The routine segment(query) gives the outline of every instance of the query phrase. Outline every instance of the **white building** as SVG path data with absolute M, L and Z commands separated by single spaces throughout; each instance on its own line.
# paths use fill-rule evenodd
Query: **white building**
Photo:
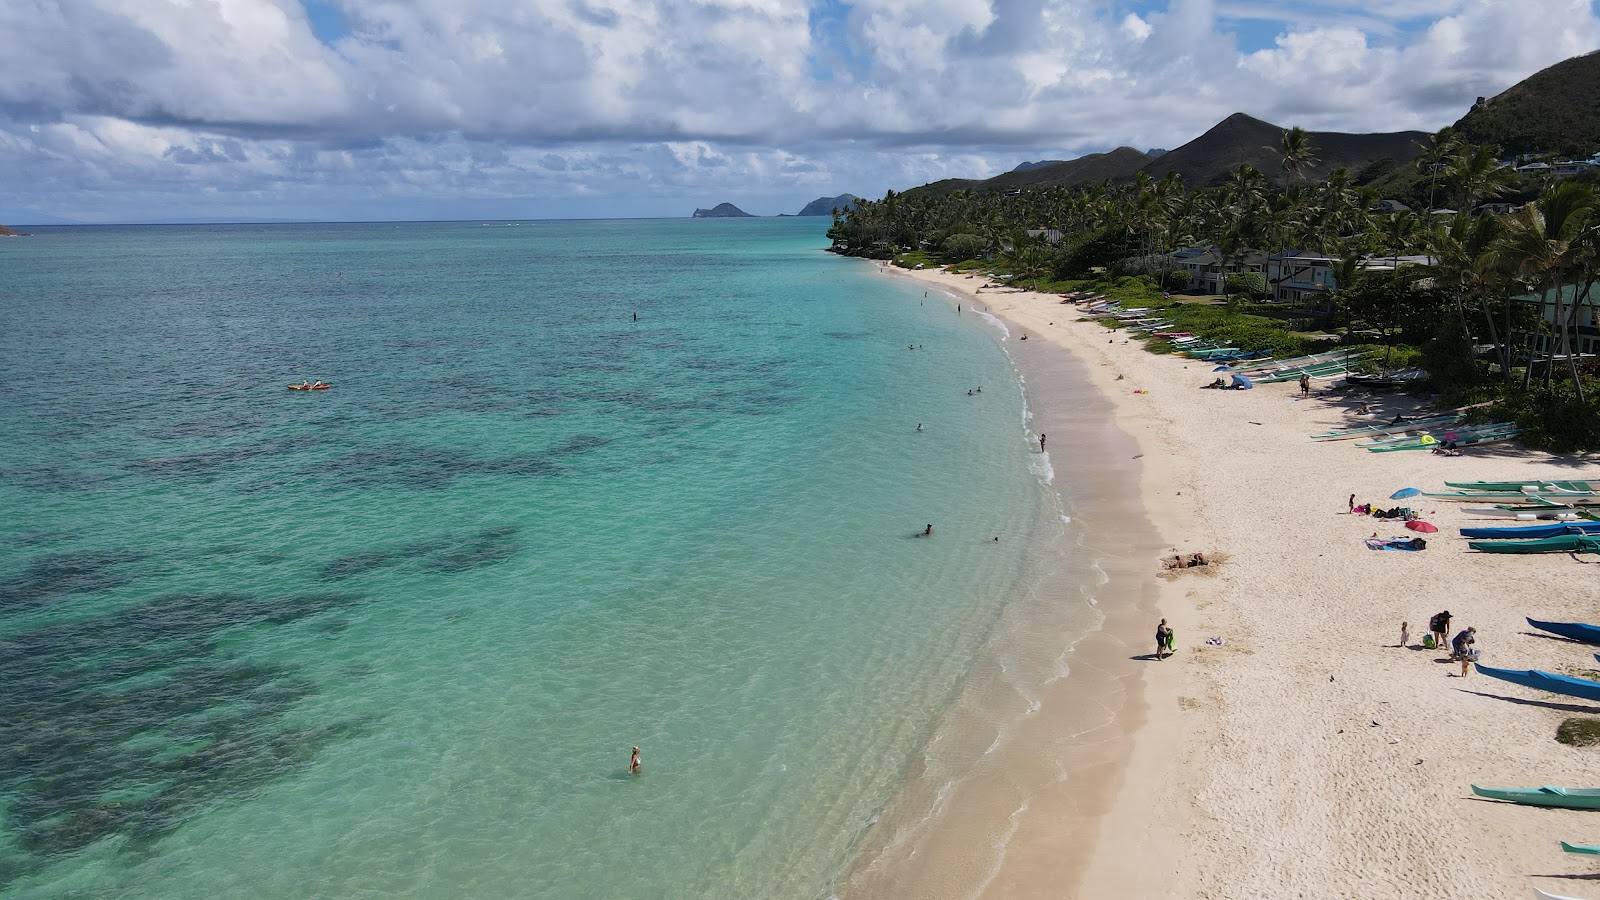
M 1185 248 L 1172 252 L 1168 257 L 1170 268 L 1184 271 L 1190 275 L 1191 292 L 1215 295 L 1224 293 L 1224 284 L 1227 276 L 1240 273 L 1262 273 L 1266 258 L 1260 251 L 1248 250 L 1242 259 L 1224 264 L 1220 250 L 1213 246 Z

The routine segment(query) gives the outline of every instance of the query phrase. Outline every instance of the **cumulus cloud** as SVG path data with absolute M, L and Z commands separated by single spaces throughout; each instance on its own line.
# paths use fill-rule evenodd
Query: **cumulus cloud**
M 1117 146 L 1177 146 L 1234 110 L 1319 130 L 1435 129 L 1457 118 L 1471 103 L 1563 58 L 1600 47 L 1600 24 L 1591 0 L 1394 0 L 1379 7 L 1360 0 L 1161 0 L 1133 5 L 1102 0 L 681 0 L 330 0 L 344 28 L 320 39 L 298 0 L 12 0 L 0 5 L 0 49 L 9 71 L 0 82 L 0 164 L 14 183 L 0 201 L 54 215 L 124 216 L 142 204 L 180 212 L 198 202 L 290 210 L 305 217 L 346 217 L 407 202 L 520 204 L 526 215 L 643 214 L 756 195 L 784 205 L 846 190 L 868 195 L 948 176 L 984 177 L 1031 157 L 1065 157 Z M 1241 50 L 1236 28 L 1267 34 Z

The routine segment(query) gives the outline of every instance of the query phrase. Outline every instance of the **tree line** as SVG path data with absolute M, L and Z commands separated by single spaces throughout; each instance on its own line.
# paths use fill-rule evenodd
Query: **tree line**
M 1424 351 L 1434 386 L 1457 400 L 1527 401 L 1531 391 L 1548 407 L 1566 394 L 1594 420 L 1595 367 L 1584 365 L 1580 328 L 1591 323 L 1600 273 L 1600 208 L 1592 176 L 1545 180 L 1532 201 L 1509 213 L 1482 212 L 1483 203 L 1529 189 L 1512 168 L 1502 165 L 1494 148 L 1465 143 L 1448 128 L 1431 137 L 1410 165 L 1426 187 L 1428 210 L 1382 211 L 1381 197 L 1340 167 L 1315 184 L 1304 176 L 1318 161 L 1303 129 L 1285 131 L 1279 148 L 1286 186 L 1274 187 L 1263 171 L 1243 162 L 1213 186 L 1190 188 L 1175 171 L 1158 180 L 1140 172 L 1132 181 L 1003 193 L 970 190 L 893 192 L 836 214 L 829 235 L 839 253 L 885 259 L 918 252 L 936 261 L 986 260 L 1027 285 L 1061 284 L 1103 273 L 1168 278 L 1167 254 L 1184 247 L 1212 247 L 1230 269 L 1258 252 L 1315 251 L 1335 260 L 1336 284 L 1322 328 L 1348 343 L 1375 331 Z M 1225 294 L 1228 310 L 1243 309 L 1246 298 Z M 1459 213 L 1434 215 L 1435 203 L 1451 203 Z M 1402 265 L 1403 257 L 1423 258 L 1423 262 Z

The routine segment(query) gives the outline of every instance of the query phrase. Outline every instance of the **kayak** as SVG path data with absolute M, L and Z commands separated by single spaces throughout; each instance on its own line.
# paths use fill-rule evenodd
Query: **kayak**
M 1584 643 L 1600 645 L 1600 627 L 1582 623 L 1550 622 L 1526 618 L 1527 623 L 1532 627 Z
M 1572 844 L 1562 840 L 1560 843 L 1563 851 L 1570 853 L 1594 855 L 1600 855 L 1600 846 Z
M 291 384 L 287 386 L 289 390 L 301 391 L 306 390 L 325 390 L 331 388 L 330 384 L 305 385 L 303 384 Z

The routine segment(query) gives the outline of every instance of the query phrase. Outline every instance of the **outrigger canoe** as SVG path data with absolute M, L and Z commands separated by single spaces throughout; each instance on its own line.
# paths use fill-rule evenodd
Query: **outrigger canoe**
M 1593 855 L 1600 855 L 1600 846 L 1590 845 L 1582 845 L 1572 844 L 1562 840 L 1560 843 L 1562 850 L 1569 853 Z
M 291 384 L 287 386 L 289 390 L 303 391 L 304 390 L 325 390 L 331 388 L 331 384 L 316 384 L 312 385 L 298 384 Z
M 1600 553 L 1600 536 L 1579 534 L 1529 540 L 1501 540 L 1469 541 L 1468 546 L 1472 549 L 1489 553 L 1512 554 L 1529 554 L 1563 552 L 1581 552 Z
M 1324 441 L 1329 440 L 1340 440 L 1377 435 L 1396 435 L 1425 430 L 1457 422 L 1465 418 L 1461 413 L 1406 421 L 1395 423 L 1372 424 L 1320 433 L 1311 437 L 1312 440 Z
M 1585 514 L 1575 509 L 1564 507 L 1497 506 L 1488 507 L 1464 507 L 1461 511 L 1468 515 L 1482 517 L 1509 518 L 1525 521 L 1551 520 L 1558 521 L 1573 521 L 1588 518 Z
M 1484 675 L 1538 690 L 1600 702 L 1600 682 L 1574 678 L 1536 670 L 1517 670 L 1503 669 L 1476 664 L 1476 670 Z
M 1566 788 L 1547 786 L 1536 788 L 1511 788 L 1505 789 L 1485 788 L 1472 784 L 1471 789 L 1475 795 L 1491 799 L 1503 800 L 1525 805 L 1575 809 L 1600 809 L 1600 788 Z
M 1529 625 L 1535 628 L 1588 644 L 1600 645 L 1600 627 L 1582 623 L 1549 622 L 1525 618 Z
M 1600 481 L 1593 480 L 1585 481 L 1560 481 L 1556 480 L 1542 481 L 1519 481 L 1499 482 L 1491 481 L 1445 482 L 1446 486 L 1461 489 L 1481 491 L 1521 492 L 1529 488 L 1541 491 L 1553 489 L 1564 491 L 1600 491 Z
M 1547 538 L 1573 534 L 1591 534 L 1600 535 L 1600 522 L 1558 522 L 1549 524 L 1509 527 L 1486 526 L 1482 527 L 1464 527 L 1460 529 L 1462 537 L 1477 539 L 1490 539 L 1513 540 Z

